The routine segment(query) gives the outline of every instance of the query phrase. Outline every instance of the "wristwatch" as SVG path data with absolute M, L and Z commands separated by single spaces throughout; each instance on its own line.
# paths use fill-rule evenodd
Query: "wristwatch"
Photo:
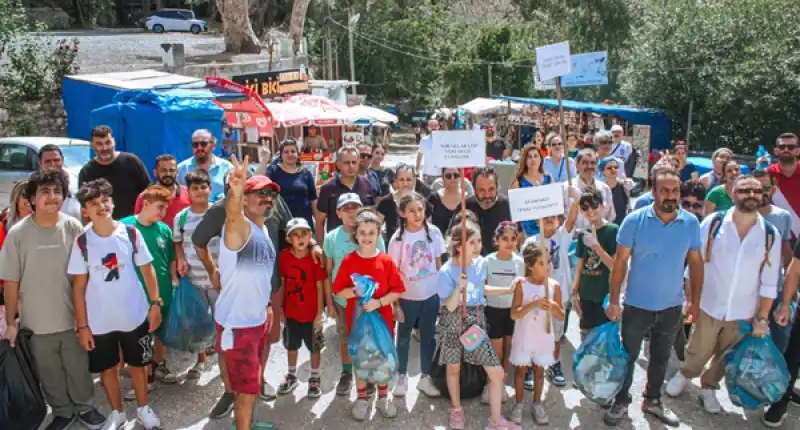
M 156 300 L 149 300 L 149 303 L 151 307 L 154 306 L 163 307 L 163 300 L 160 298 Z
M 770 321 L 766 318 L 762 317 L 756 317 L 754 320 L 754 322 L 760 325 L 764 326 L 768 326 L 769 322 Z

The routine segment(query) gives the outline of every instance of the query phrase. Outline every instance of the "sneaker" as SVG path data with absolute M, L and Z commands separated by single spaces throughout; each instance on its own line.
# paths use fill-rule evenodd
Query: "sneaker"
M 615 402 L 605 413 L 603 419 L 604 423 L 611 426 L 615 426 L 627 415 L 628 409 L 628 405 Z
M 549 367 L 547 372 L 550 383 L 557 387 L 562 387 L 566 386 L 566 379 L 564 375 L 562 370 L 560 361 Z
M 348 372 L 342 372 L 340 379 L 336 387 L 336 395 L 348 395 L 350 392 L 352 387 L 353 377 L 352 373 Z
M 462 408 L 449 408 L 449 421 L 448 425 L 451 430 L 464 430 L 466 426 L 466 421 L 464 412 Z
M 428 375 L 422 375 L 422 376 L 416 386 L 417 390 L 423 393 L 429 397 L 440 397 L 441 393 L 438 389 L 433 382 L 432 378 Z
M 224 417 L 230 414 L 233 409 L 235 401 L 235 393 L 225 392 L 219 399 L 210 412 L 209 418 L 214 419 L 219 419 Z
M 102 415 L 97 409 L 93 408 L 81 413 L 77 414 L 77 419 L 88 428 L 91 430 L 97 430 L 101 429 L 106 422 L 106 416 Z
M 710 389 L 701 389 L 699 399 L 701 403 L 707 412 L 712 414 L 716 414 L 722 412 L 722 407 L 717 398 L 714 390 Z
M 125 426 L 127 422 L 127 417 L 125 413 L 121 411 L 113 410 L 109 415 L 107 420 L 104 426 L 103 425 L 103 430 L 122 430 Z
M 369 413 L 369 404 L 367 400 L 363 399 L 358 399 L 354 404 L 351 411 L 352 417 L 357 421 L 364 421 Z
M 800 405 L 800 395 L 798 395 L 793 388 L 790 392 L 790 400 L 793 404 L 798 405 Z
M 278 395 L 285 395 L 290 393 L 296 389 L 299 384 L 296 375 L 292 374 L 287 374 L 284 381 L 280 385 L 278 389 Z
M 72 424 L 76 422 L 76 415 L 69 416 L 71 417 L 54 416 L 53 420 L 48 425 L 44 430 L 65 430 L 71 426 Z
M 784 401 L 778 401 L 778 402 L 770 406 L 764 414 L 761 419 L 762 423 L 766 426 L 772 428 L 776 428 L 781 426 L 787 414 L 787 408 L 788 404 Z
M 260 396 L 262 400 L 267 401 L 271 401 L 277 399 L 277 392 L 275 388 L 265 380 L 262 383 Z
M 408 385 L 407 376 L 405 375 L 398 374 L 396 380 L 393 391 L 393 395 L 396 397 L 405 397 L 408 390 Z
M 131 401 L 136 400 L 136 393 L 134 389 L 129 389 L 124 396 L 125 401 Z M 153 391 L 156 387 L 156 383 L 154 382 L 149 382 L 147 385 L 147 389 L 148 393 Z
M 511 415 L 511 420 L 515 423 L 520 425 L 523 419 L 524 408 L 524 404 L 521 402 L 519 402 L 514 405 Z
M 490 417 L 485 430 L 521 430 L 522 428 L 521 426 L 515 423 L 507 421 L 506 419 L 501 417 L 500 422 L 493 423 Z
M 538 403 L 534 403 L 532 409 L 532 416 L 537 425 L 549 425 L 549 417 L 542 403 Z
M 187 372 L 187 378 L 192 380 L 199 379 L 206 370 L 207 366 L 205 362 L 198 362 Z
M 376 403 L 376 407 L 381 413 L 384 418 L 393 418 L 397 416 L 397 409 L 392 400 L 387 397 L 381 398 L 383 399 L 378 399 Z
M 663 406 L 663 403 L 659 400 L 650 401 L 646 399 L 642 401 L 641 411 L 653 415 L 665 424 L 669 426 L 676 426 L 680 424 L 680 420 L 674 412 Z
M 143 426 L 147 430 L 151 430 L 158 427 L 161 425 L 160 421 L 148 404 L 147 406 L 138 407 L 136 414 L 137 418 L 137 422 Z
M 165 361 L 160 362 L 155 369 L 155 378 L 160 381 L 167 384 L 174 384 L 180 381 L 180 377 L 177 373 L 172 373 L 167 366 Z
M 526 372 L 524 382 L 524 386 L 525 390 L 529 391 L 533 391 L 534 389 L 534 377 L 533 370 L 532 368 L 528 368 Z
M 682 393 L 689 381 L 689 379 L 685 378 L 679 371 L 668 383 L 665 389 L 665 391 L 669 396 L 674 398 L 678 396 Z
M 319 398 L 321 395 L 321 382 L 319 377 L 310 377 L 308 381 L 308 388 L 307 397 L 312 398 Z

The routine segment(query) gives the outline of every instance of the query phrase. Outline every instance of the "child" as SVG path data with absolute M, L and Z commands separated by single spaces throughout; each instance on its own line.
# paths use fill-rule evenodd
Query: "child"
M 563 321 L 565 315 L 562 307 L 561 288 L 557 282 L 549 278 L 548 260 L 539 244 L 528 242 L 523 251 L 523 257 L 525 264 L 525 279 L 516 282 L 511 313 L 516 322 L 514 332 L 510 362 L 516 366 L 516 404 L 512 412 L 512 421 L 518 424 L 522 422 L 524 392 L 523 385 L 527 368 L 533 365 L 534 373 L 533 418 L 538 425 L 548 425 L 549 419 L 542 403 L 542 394 L 544 378 L 544 367 L 554 363 L 554 351 L 555 331 L 554 326 L 556 321 Z M 548 311 L 551 319 L 551 329 L 549 334 L 546 329 Z M 545 284 L 549 285 L 546 294 Z
M 356 217 L 359 210 L 363 205 L 359 196 L 354 193 L 345 193 L 340 196 L 337 202 L 337 215 L 342 221 L 342 225 L 332 230 L 325 235 L 323 249 L 325 256 L 326 271 L 331 282 L 326 285 L 330 285 L 336 278 L 341 264 L 345 256 L 357 250 L 359 246 L 351 239 L 355 233 Z M 346 395 L 350 393 L 352 387 L 353 375 L 352 363 L 348 349 L 347 324 L 344 311 L 347 304 L 346 300 L 333 296 L 334 305 L 327 308 L 328 316 L 336 319 L 336 325 L 340 348 L 340 356 L 342 364 L 342 373 L 336 388 L 337 395 Z M 377 241 L 377 246 L 380 251 L 385 252 L 386 248 L 383 238 L 379 237 Z M 374 394 L 374 388 L 373 384 L 368 384 L 368 395 Z M 332 291 L 326 291 L 326 296 L 330 296 Z
M 188 276 L 194 286 L 200 290 L 207 302 L 213 315 L 218 292 L 213 286 L 207 271 L 198 256 L 191 239 L 192 235 L 210 206 L 209 198 L 211 190 L 210 176 L 204 170 L 198 170 L 186 174 L 185 179 L 191 205 L 178 213 L 175 218 L 173 227 L 177 271 L 180 276 Z M 198 353 L 196 364 L 187 372 L 187 379 L 198 379 L 206 369 L 206 352 Z M 217 237 L 209 244 L 208 248 L 212 258 L 216 261 L 219 254 L 219 241 Z
M 590 227 L 590 231 L 584 231 L 579 234 L 576 249 L 576 254 L 578 258 L 572 295 L 572 304 L 580 319 L 580 327 L 582 340 L 593 328 L 609 321 L 603 308 L 603 303 L 610 289 L 610 271 L 613 266 L 614 256 L 616 252 L 618 226 L 608 221 L 603 218 L 604 205 L 601 193 L 596 188 L 586 188 L 579 199 L 580 210 Z
M 418 322 L 420 330 L 420 368 L 421 376 L 416 388 L 430 397 L 441 396 L 428 374 L 436 346 L 434 334 L 439 307 L 439 298 L 436 293 L 438 271 L 441 266 L 441 257 L 445 250 L 444 238 L 438 228 L 426 221 L 426 200 L 418 193 L 412 191 L 403 195 L 398 201 L 400 226 L 391 239 L 388 252 L 399 269 L 406 289 L 399 301 L 399 322 L 397 341 L 397 347 L 399 364 L 397 381 L 394 388 L 394 397 L 405 397 L 408 385 L 407 379 L 408 355 L 412 330 Z
M 524 263 L 522 258 L 515 253 L 520 235 L 520 231 L 516 224 L 505 220 L 499 224 L 495 231 L 494 240 L 498 251 L 486 256 L 486 266 L 487 274 L 486 285 L 499 288 L 509 288 L 517 278 L 524 276 Z M 485 312 L 486 320 L 489 327 L 488 334 L 495 351 L 500 358 L 505 374 L 508 375 L 509 367 L 509 358 L 514 328 L 514 322 L 511 317 L 512 293 L 487 297 Z M 481 400 L 484 404 L 488 404 L 489 398 L 488 385 L 484 388 Z M 503 401 L 507 400 L 507 393 L 504 387 L 503 394 Z
M 504 372 L 496 352 L 486 336 L 476 348 L 468 352 L 461 343 L 460 336 L 470 328 L 475 325 L 486 333 L 486 322 L 483 316 L 486 296 L 508 294 L 512 291 L 510 287 L 500 289 L 486 286 L 486 261 L 480 255 L 482 247 L 480 229 L 475 223 L 467 222 L 465 226 L 454 224 L 449 235 L 451 259 L 441 267 L 438 277 L 438 293 L 443 306 L 440 311 L 437 329 L 437 343 L 440 349 L 439 364 L 446 365 L 447 385 L 453 407 L 449 410 L 449 428 L 456 430 L 464 429 L 466 425 L 465 415 L 461 406 L 460 391 L 460 368 L 462 361 L 485 367 L 489 380 L 489 400 L 491 415 L 486 429 L 520 430 L 521 427 L 506 420 L 501 413 Z M 466 303 L 462 303 L 462 297 L 465 293 L 467 297 Z M 466 317 L 462 313 L 462 306 L 466 306 Z M 466 256 L 466 266 L 462 262 L 462 256 Z M 462 242 L 462 232 L 466 237 L 466 242 Z
M 283 337 L 284 346 L 287 350 L 288 370 L 285 380 L 278 389 L 278 394 L 284 395 L 293 391 L 298 385 L 296 373 L 297 354 L 300 347 L 303 342 L 311 354 L 311 375 L 308 381 L 308 398 L 317 398 L 321 396 L 320 379 L 320 354 L 322 347 L 322 316 L 324 291 L 331 286 L 324 287 L 328 280 L 323 268 L 314 262 L 310 252 L 309 243 L 312 237 L 311 227 L 304 218 L 294 218 L 288 222 L 286 227 L 287 241 L 291 247 L 280 252 L 279 259 L 279 269 L 284 295 L 284 309 L 285 323 Z M 328 297 L 328 306 L 333 307 L 330 297 Z
M 356 228 L 352 240 L 358 244 L 358 249 L 343 258 L 333 286 L 333 291 L 338 298 L 347 300 L 345 312 L 345 319 L 348 335 L 352 328 L 356 302 L 356 294 L 351 276 L 357 274 L 370 277 L 377 283 L 377 288 L 372 299 L 363 306 L 363 310 L 367 312 L 378 311 L 385 321 L 392 337 L 394 325 L 392 304 L 397 301 L 405 289 L 400 273 L 392 259 L 377 248 L 380 237 L 381 222 L 376 214 L 370 210 L 363 210 L 356 216 Z M 369 405 L 367 401 L 367 382 L 357 377 L 356 382 L 358 396 L 352 410 L 352 415 L 355 420 L 362 421 L 369 415 Z M 394 418 L 398 412 L 388 397 L 388 384 L 380 384 L 378 388 L 378 400 L 376 406 L 385 418 Z

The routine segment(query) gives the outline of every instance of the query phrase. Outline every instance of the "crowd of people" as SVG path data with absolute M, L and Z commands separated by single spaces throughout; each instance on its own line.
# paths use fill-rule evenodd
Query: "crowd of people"
M 91 131 L 94 158 L 80 171 L 77 194 L 72 195 L 59 147 L 48 144 L 39 153 L 41 169 L 15 186 L 0 229 L 0 265 L 6 326 L 4 336 L 12 345 L 27 332 L 52 418 L 47 429 L 65 429 L 78 420 L 91 429 L 121 429 L 127 421 L 122 398 L 137 401 L 136 420 L 148 430 L 162 425 L 147 397 L 157 381 L 167 384 L 203 376 L 209 356 L 217 353 L 225 390 L 208 415 L 216 420 L 234 411 L 237 428 L 257 428 L 252 415 L 257 398 L 272 399 L 296 390 L 298 350 L 304 346 L 312 355 L 307 397 L 322 395 L 321 351 L 326 344 L 321 328 L 324 315 L 335 320 L 342 369 L 334 391 L 344 397 L 357 387 L 351 415 L 357 421 L 368 419 L 372 405 L 387 419 L 399 414 L 392 398 L 407 395 L 410 339 L 418 339 L 421 376 L 416 389 L 432 398 L 450 393 L 449 428 L 464 429 L 467 425 L 460 394 L 460 376 L 465 364 L 483 367 L 488 378 L 481 399 L 491 407 L 486 429 L 520 429 L 525 407 L 525 390 L 532 391 L 531 415 L 539 426 L 550 422 L 541 396 L 546 378 L 555 387 L 567 386 L 560 350 L 571 311 L 577 314 L 582 339 L 593 329 L 609 321 L 622 320 L 621 340 L 629 355 L 627 378 L 603 417 L 607 425 L 618 425 L 627 413 L 634 367 L 643 345 L 650 349 L 642 411 L 674 426 L 680 419 L 660 400 L 672 349 L 681 361 L 680 371 L 665 385 L 668 396 L 680 396 L 690 380 L 701 375 L 700 403 L 709 414 L 722 411 L 718 400 L 724 353 L 739 340 L 737 321 L 752 321 L 754 336 L 771 336 L 785 356 L 792 379 L 786 394 L 763 414 L 764 424 L 779 427 L 785 416 L 800 362 L 800 328 L 793 315 L 800 270 L 800 245 L 792 249 L 800 224 L 800 174 L 797 170 L 800 143 L 794 134 L 781 135 L 775 143 L 776 164 L 744 175 L 726 147 L 713 152 L 713 170 L 702 177 L 686 158 L 688 147 L 680 143 L 651 169 L 652 191 L 634 201 L 625 167 L 633 151 L 619 127 L 595 134 L 592 143 L 572 154 L 559 134 L 544 135 L 522 149 L 511 188 L 564 184 L 565 214 L 522 223 L 511 222 L 510 205 L 491 166 L 464 170 L 430 165 L 431 140 L 423 136 L 416 165 L 381 166 L 388 148 L 378 145 L 342 146 L 336 153 L 336 174 L 319 188 L 300 161 L 301 144 L 288 138 L 274 159 L 263 149 L 257 163 L 214 156 L 217 141 L 208 129 L 192 133 L 192 157 L 179 162 L 169 153 L 157 158 L 151 176 L 135 154 L 116 151 L 111 129 L 101 125 Z M 184 376 L 169 369 L 159 327 L 170 312 L 173 290 L 183 276 L 205 297 L 216 324 L 217 338 Z M 392 385 L 360 377 L 347 343 L 357 317 L 363 312 L 378 312 L 395 342 L 398 362 Z M 277 389 L 265 381 L 264 373 L 272 344 L 281 341 L 288 352 L 288 372 Z M 106 418 L 95 406 L 92 374 L 99 374 L 111 412 Z M 506 159 L 511 150 L 486 127 L 487 154 Z M 378 285 L 371 299 L 360 303 L 354 279 L 366 276 Z M 501 414 L 510 372 L 514 371 L 515 398 L 508 420 Z M 122 395 L 119 375 L 129 375 L 134 389 Z M 443 369 L 444 382 L 433 379 L 435 369 Z M 576 261 L 569 256 L 574 241 Z

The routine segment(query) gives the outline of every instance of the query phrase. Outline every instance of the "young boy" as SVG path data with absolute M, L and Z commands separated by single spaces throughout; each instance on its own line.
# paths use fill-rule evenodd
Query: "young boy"
M 78 236 L 73 244 L 67 271 L 72 278 L 76 330 L 79 342 L 89 353 L 89 371 L 100 374 L 112 411 L 108 418 L 108 428 L 116 429 L 124 427 L 127 420 L 121 399 L 119 369 L 120 355 L 129 368 L 137 402 L 137 420 L 148 430 L 160 427 L 160 421 L 148 404 L 148 379 L 147 368 L 153 358 L 151 333 L 157 329 L 162 319 L 158 281 L 152 263 L 153 259 L 140 233 L 134 228 L 113 220 L 112 187 L 104 178 L 83 183 L 77 195 L 82 207 L 91 222 L 91 226 Z M 140 270 L 144 286 L 137 276 L 135 266 Z
M 173 293 L 173 280 L 178 281 L 174 275 L 175 255 L 172 231 L 162 220 L 173 197 L 173 193 L 161 185 L 152 185 L 142 192 L 143 207 L 140 213 L 126 217 L 120 220 L 123 224 L 135 227 L 140 233 L 148 251 L 152 257 L 152 266 L 155 271 L 158 285 L 159 295 L 162 301 L 162 316 L 168 315 Z M 165 361 L 166 348 L 160 342 L 158 333 L 155 333 L 155 361 L 153 365 L 154 369 L 149 379 L 148 390 L 153 390 L 155 378 L 169 384 L 178 382 L 177 374 L 170 373 Z M 129 391 L 126 396 L 126 400 L 131 400 L 135 398 L 135 392 Z M 141 281 L 144 273 L 138 272 Z
M 578 201 L 581 213 L 589 225 L 589 230 L 581 232 L 578 237 L 576 249 L 576 254 L 578 258 L 572 295 L 573 307 L 579 316 L 582 339 L 592 329 L 608 321 L 603 307 L 603 303 L 610 289 L 610 270 L 613 265 L 613 258 L 616 252 L 618 226 L 603 218 L 604 205 L 602 195 L 597 189 L 589 188 L 584 190 Z
M 191 239 L 192 235 L 210 206 L 209 198 L 211 191 L 211 182 L 208 173 L 199 169 L 185 175 L 185 181 L 191 205 L 183 209 L 176 215 L 173 225 L 173 234 L 177 271 L 180 276 L 188 276 L 194 286 L 200 290 L 205 298 L 213 314 L 218 292 L 213 286 L 207 271 L 198 256 Z M 198 354 L 197 361 L 187 374 L 188 379 L 198 379 L 206 369 L 206 351 Z M 208 246 L 208 250 L 216 263 L 219 253 L 219 239 L 214 237 Z
M 326 298 L 328 307 L 333 308 L 332 296 L 325 296 L 324 291 L 330 290 L 326 273 L 320 264 L 315 264 L 310 252 L 309 243 L 312 237 L 311 227 L 304 218 L 293 218 L 286 225 L 287 235 L 286 239 L 290 247 L 280 252 L 278 263 L 284 297 L 283 301 L 285 321 L 283 336 L 284 346 L 287 350 L 288 370 L 285 380 L 279 387 L 278 394 L 284 395 L 292 392 L 298 385 L 296 373 L 297 355 L 300 347 L 303 342 L 311 354 L 311 375 L 308 381 L 308 398 L 317 398 L 321 396 L 320 379 L 320 361 L 322 345 L 322 321 L 323 299 Z
M 359 196 L 354 193 L 345 193 L 338 198 L 336 214 L 342 221 L 342 225 L 325 234 L 323 249 L 325 257 L 326 271 L 331 282 L 326 284 L 326 297 L 332 295 L 330 284 L 336 277 L 340 265 L 345 256 L 356 250 L 359 246 L 351 240 L 356 224 L 356 218 L 358 211 L 363 205 Z M 345 312 L 346 302 L 333 297 L 334 306 L 328 306 L 328 315 L 336 318 L 336 324 L 340 347 L 340 352 L 343 370 L 336 388 L 337 395 L 347 395 L 351 391 L 353 379 L 353 366 L 348 350 L 348 333 Z M 378 249 L 385 253 L 386 247 L 383 237 L 378 236 Z M 374 386 L 370 384 L 368 388 L 368 395 L 374 394 Z

